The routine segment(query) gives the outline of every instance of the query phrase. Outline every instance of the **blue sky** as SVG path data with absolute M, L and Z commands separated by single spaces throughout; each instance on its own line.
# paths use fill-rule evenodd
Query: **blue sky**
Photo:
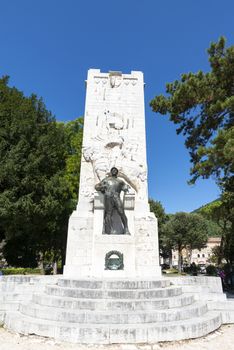
M 43 97 L 47 107 L 60 120 L 71 120 L 84 114 L 85 82 L 88 68 L 98 68 L 102 71 L 119 70 L 127 74 L 133 70 L 143 71 L 146 85 L 145 90 L 146 122 L 149 181 L 149 193 L 152 198 L 160 200 L 167 212 L 191 211 L 219 196 L 219 190 L 212 180 L 201 180 L 194 186 L 187 185 L 190 166 L 188 152 L 185 147 L 183 136 L 176 136 L 175 127 L 166 117 L 153 113 L 149 106 L 150 100 L 157 94 L 164 93 L 166 83 L 179 78 L 181 73 L 200 70 L 209 71 L 209 66 L 206 51 L 212 41 L 217 41 L 222 34 L 226 37 L 228 46 L 233 45 L 234 39 L 234 0 L 121 0 L 117 1 L 109 0 L 10 0 L 6 1 L 0 0 L 0 75 L 10 75 L 10 85 L 14 85 L 28 95 L 33 92 Z

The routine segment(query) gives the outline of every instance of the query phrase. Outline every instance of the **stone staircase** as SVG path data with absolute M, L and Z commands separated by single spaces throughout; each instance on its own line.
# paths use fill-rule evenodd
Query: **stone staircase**
M 0 325 L 4 323 L 5 316 L 8 311 L 18 311 L 21 303 L 27 300 L 31 300 L 32 296 L 35 291 L 44 291 L 46 285 L 53 283 L 53 284 L 57 282 L 58 278 L 57 276 L 37 276 L 12 275 L 8 276 L 0 276 Z
M 23 334 L 35 334 L 54 338 L 58 340 L 79 343 L 107 344 L 112 343 L 138 343 L 176 340 L 200 337 L 212 332 L 220 326 L 222 321 L 221 312 L 209 310 L 206 302 L 195 300 L 193 295 L 183 294 L 181 286 L 172 285 L 168 279 L 152 280 L 148 279 L 144 280 L 76 280 L 59 278 L 56 284 L 45 285 L 44 291 L 34 292 L 30 299 L 21 301 L 18 310 L 7 310 L 5 318 L 5 324 L 7 328 Z

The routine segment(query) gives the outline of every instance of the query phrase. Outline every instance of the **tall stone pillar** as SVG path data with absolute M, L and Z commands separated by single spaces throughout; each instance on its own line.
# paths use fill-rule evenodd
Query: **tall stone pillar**
M 85 112 L 79 199 L 78 200 L 77 208 L 72 214 L 69 221 L 66 262 L 63 275 L 74 278 L 87 277 L 101 277 L 139 278 L 147 276 L 160 276 L 157 222 L 154 214 L 150 212 L 148 202 L 145 126 L 144 95 L 143 72 L 132 71 L 130 75 L 119 72 L 102 73 L 97 69 L 90 69 L 88 73 Z M 107 176 L 114 165 L 119 171 L 118 176 L 130 186 L 130 191 L 123 197 L 125 211 L 128 221 L 130 235 L 118 234 L 103 234 L 103 215 L 104 211 L 103 196 L 100 192 L 95 192 L 95 185 Z

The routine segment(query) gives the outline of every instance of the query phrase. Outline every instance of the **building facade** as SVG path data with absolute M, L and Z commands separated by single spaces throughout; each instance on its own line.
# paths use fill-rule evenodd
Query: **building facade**
M 195 249 L 191 251 L 190 251 L 186 249 L 183 250 L 182 254 L 183 260 L 183 264 L 186 265 L 191 265 L 189 264 L 194 263 L 197 265 L 208 265 L 212 263 L 213 248 L 217 246 L 220 246 L 221 241 L 221 237 L 209 237 L 207 243 L 205 247 L 200 249 L 201 250 Z M 178 251 L 176 250 L 172 250 L 172 265 L 176 267 L 177 265 L 178 267 Z

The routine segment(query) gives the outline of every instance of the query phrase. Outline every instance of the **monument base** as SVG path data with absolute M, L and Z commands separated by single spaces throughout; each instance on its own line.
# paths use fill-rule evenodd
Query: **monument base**
M 33 277 L 27 276 L 3 276 L 0 285 L 1 296 L 3 301 L 0 305 L 0 318 L 2 310 L 3 315 L 2 322 L 9 329 L 22 334 L 34 334 L 62 341 L 77 343 L 108 344 L 117 343 L 123 344 L 130 343 L 155 343 L 161 341 L 172 341 L 199 337 L 204 336 L 218 328 L 223 323 L 234 323 L 234 303 L 226 300 L 217 302 L 217 294 L 224 298 L 219 278 L 209 277 L 200 281 L 200 277 L 193 279 L 184 277 L 181 281 L 166 278 L 122 279 L 117 278 L 113 279 L 106 278 L 74 279 L 58 277 L 44 276 Z M 201 288 L 201 293 L 196 298 L 189 292 L 183 290 L 187 282 L 196 291 Z M 215 286 L 215 297 L 212 290 L 204 297 L 203 288 L 207 289 L 210 285 Z M 181 285 L 175 285 L 179 281 Z
M 128 223 L 130 234 L 103 234 L 103 197 L 97 196 L 94 202 L 94 210 L 89 212 L 87 211 L 74 211 L 69 220 L 68 237 L 66 260 L 66 264 L 64 267 L 64 276 L 72 278 L 90 277 L 97 278 L 135 278 L 145 278 L 146 276 L 157 277 L 161 277 L 161 268 L 159 264 L 157 221 L 153 213 L 146 211 L 141 212 L 133 210 L 134 206 L 134 202 L 131 197 L 125 208 L 125 213 L 128 219 Z

